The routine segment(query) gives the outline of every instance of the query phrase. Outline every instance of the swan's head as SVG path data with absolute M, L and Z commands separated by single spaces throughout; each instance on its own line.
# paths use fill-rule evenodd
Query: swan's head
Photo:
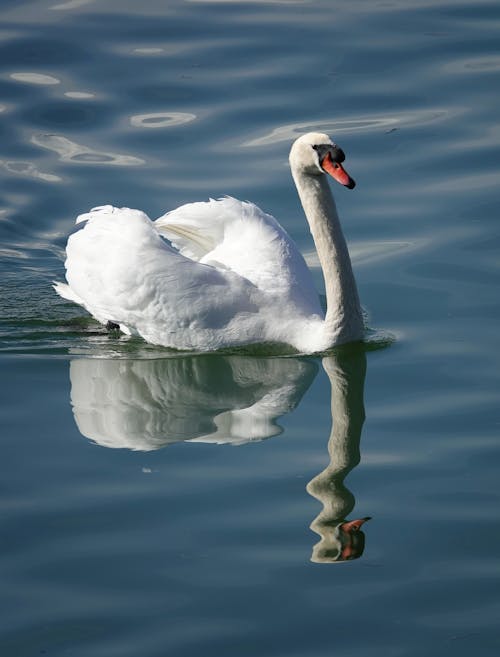
M 327 173 L 338 182 L 350 189 L 355 188 L 355 182 L 343 168 L 342 163 L 345 158 L 344 152 L 333 142 L 328 135 L 321 133 L 311 132 L 303 135 L 294 142 L 291 149 L 289 159 L 292 171 L 302 172 L 311 175 L 321 175 Z

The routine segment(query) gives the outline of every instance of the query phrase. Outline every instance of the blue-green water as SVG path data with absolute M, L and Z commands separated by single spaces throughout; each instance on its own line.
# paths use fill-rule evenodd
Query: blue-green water
M 499 356 L 500 6 L 496 0 L 293 1 L 71 0 L 9 1 L 2 3 L 0 30 L 0 213 L 1 533 L 0 654 L 6 656 L 145 657 L 202 655 L 388 657 L 497 656 L 500 651 L 500 471 Z M 334 189 L 375 342 L 394 336 L 387 348 L 345 348 L 325 359 L 232 355 L 179 356 L 104 332 L 77 308 L 56 297 L 49 284 L 63 275 L 63 248 L 77 214 L 102 203 L 143 208 L 152 218 L 184 202 L 227 194 L 251 200 L 278 217 L 306 254 L 313 248 L 287 168 L 287 151 L 295 136 L 312 128 L 329 132 L 344 149 L 357 190 Z M 372 516 L 350 543 L 338 528 L 342 521 Z

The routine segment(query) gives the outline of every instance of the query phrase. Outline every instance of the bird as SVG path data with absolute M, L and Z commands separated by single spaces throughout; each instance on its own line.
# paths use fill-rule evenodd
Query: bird
M 101 324 L 144 339 L 147 343 L 183 351 L 208 352 L 262 344 L 281 345 L 303 354 L 322 353 L 335 346 L 363 340 L 364 331 L 363 316 L 350 258 L 327 176 L 351 190 L 356 184 L 344 167 L 345 153 L 327 134 L 311 132 L 302 135 L 292 143 L 289 159 L 292 176 L 310 229 L 324 277 L 326 297 L 326 313 L 323 308 L 310 271 L 296 244 L 276 219 L 252 203 L 229 197 L 185 204 L 153 220 L 140 210 L 103 205 L 78 216 L 75 222 L 83 226 L 69 237 L 66 249 L 66 283 L 54 282 L 53 288 L 62 297 L 83 307 Z

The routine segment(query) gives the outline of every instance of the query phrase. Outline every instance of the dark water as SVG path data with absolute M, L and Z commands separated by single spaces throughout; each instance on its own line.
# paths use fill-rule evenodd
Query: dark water
M 40 0 L 2 3 L 0 31 L 0 172 L 1 442 L 1 656 L 143 657 L 203 655 L 389 657 L 499 655 L 500 600 L 499 281 L 500 7 L 497 1 L 193 1 Z M 325 359 L 234 355 L 176 356 L 140 343 L 105 334 L 77 308 L 55 297 L 49 282 L 63 276 L 63 249 L 76 214 L 103 203 L 143 208 L 152 218 L 182 203 L 227 194 L 251 200 L 278 217 L 307 254 L 312 247 L 286 164 L 288 147 L 295 136 L 312 128 L 329 132 L 344 148 L 357 189 L 336 194 L 375 343 L 392 334 L 394 341 L 385 349 L 346 348 Z M 372 519 L 349 540 L 338 526 L 371 515 Z

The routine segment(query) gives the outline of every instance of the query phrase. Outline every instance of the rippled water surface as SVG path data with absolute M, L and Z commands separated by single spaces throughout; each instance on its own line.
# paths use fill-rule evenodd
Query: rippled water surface
M 168 0 L 47 0 L 16 2 L 2 2 L 0 30 L 0 340 L 2 473 L 0 567 L 0 654 L 7 656 L 143 657 L 203 655 L 389 657 L 500 655 L 499 400 L 499 195 L 500 7 L 497 0 L 349 0 Z M 54 295 L 50 281 L 64 277 L 64 247 L 76 215 L 102 203 L 141 208 L 153 218 L 185 202 L 228 194 L 253 201 L 280 220 L 306 254 L 321 290 L 322 279 L 287 165 L 289 144 L 297 135 L 313 129 L 329 132 L 344 148 L 357 190 L 334 189 L 371 330 L 370 345 L 342 349 L 322 359 L 264 354 L 179 355 L 104 331 L 78 308 Z M 357 530 L 348 522 L 372 517 Z

